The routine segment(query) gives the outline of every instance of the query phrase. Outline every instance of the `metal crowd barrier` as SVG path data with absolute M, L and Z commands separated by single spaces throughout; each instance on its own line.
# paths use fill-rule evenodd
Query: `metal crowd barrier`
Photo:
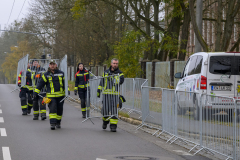
M 26 85 L 26 74 L 28 66 L 28 59 L 29 55 L 28 54 L 22 58 L 18 61 L 18 66 L 17 70 L 16 83 L 15 88 L 12 92 L 16 90 L 19 90 L 18 83 L 18 77 L 21 72 L 21 85 L 22 87 Z
M 142 118 L 142 123 L 136 128 L 139 129 L 144 126 L 148 126 L 148 127 L 157 129 L 159 132 L 161 129 L 160 125 L 162 124 L 161 118 L 162 114 L 162 89 L 159 87 L 149 87 L 148 88 L 147 83 L 144 83 L 142 87 L 142 104 L 141 108 Z M 154 124 L 154 126 L 150 125 L 148 124 Z M 159 115 L 160 113 L 160 117 Z
M 239 125 L 240 117 L 240 101 L 230 97 L 217 96 L 213 95 L 206 95 L 193 92 L 181 91 L 177 91 L 170 89 L 165 89 L 153 87 L 142 86 L 141 97 L 141 103 L 142 123 L 136 128 L 138 129 L 144 126 L 157 129 L 154 135 L 161 131 L 157 136 L 158 137 L 164 133 L 170 135 L 170 137 L 167 142 L 173 143 L 179 140 L 185 143 L 190 143 L 194 145 L 188 152 L 195 152 L 194 155 L 202 151 L 206 151 L 212 154 L 219 154 L 227 158 L 225 160 L 231 159 L 235 160 L 240 159 L 240 123 Z
M 125 98 L 126 96 L 126 103 L 123 104 L 123 108 L 119 111 L 125 110 L 129 112 L 126 113 L 129 115 L 134 112 L 135 113 L 136 113 L 140 116 L 138 117 L 139 119 L 143 116 L 141 115 L 142 97 L 142 93 L 141 95 L 142 90 L 142 86 L 147 86 L 148 79 L 136 78 L 135 79 L 129 78 L 131 79 L 126 78 L 124 83 L 122 87 L 121 88 L 121 96 L 122 94 Z
M 86 115 L 86 119 L 83 122 L 87 121 L 88 119 L 90 120 L 93 118 L 106 118 L 106 120 L 110 120 L 112 118 L 118 118 L 119 95 L 120 88 L 120 76 L 118 75 L 111 75 L 107 77 L 102 77 L 94 79 L 90 79 L 89 82 L 90 87 L 88 87 L 87 92 L 87 110 L 93 108 L 94 110 L 101 111 L 101 116 L 95 116 L 92 111 L 88 111 Z M 100 98 L 97 97 L 98 86 L 101 86 L 102 88 L 100 96 Z

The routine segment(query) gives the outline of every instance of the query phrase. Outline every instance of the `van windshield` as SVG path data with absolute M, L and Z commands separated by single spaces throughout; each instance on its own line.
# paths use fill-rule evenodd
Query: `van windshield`
M 210 60 L 209 72 L 213 74 L 231 74 L 232 76 L 233 72 L 233 68 L 232 70 L 234 63 L 234 57 L 232 56 L 212 56 L 211 55 Z

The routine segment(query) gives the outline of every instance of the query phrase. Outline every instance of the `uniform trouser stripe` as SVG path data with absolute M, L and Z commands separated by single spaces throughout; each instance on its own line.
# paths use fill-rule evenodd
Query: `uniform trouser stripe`
M 41 110 L 40 113 L 46 113 L 46 110 Z
M 31 107 L 34 105 L 29 103 L 28 102 L 28 106 Z
M 110 119 L 110 124 L 117 124 L 118 123 L 118 119 Z
M 27 105 L 25 105 L 20 107 L 23 109 L 26 109 L 27 107 Z
M 39 114 L 39 111 L 34 111 L 33 113 L 35 114 Z
M 50 113 L 49 115 L 49 119 L 57 119 L 57 114 L 55 113 Z
M 103 121 L 109 121 L 109 118 L 108 120 L 109 117 L 103 117 L 103 119 L 102 117 Z
M 55 119 L 60 120 L 62 119 L 62 116 L 57 115 L 57 118 Z

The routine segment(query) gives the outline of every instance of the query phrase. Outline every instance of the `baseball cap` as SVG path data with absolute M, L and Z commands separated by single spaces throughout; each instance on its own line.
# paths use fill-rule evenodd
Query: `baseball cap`
M 50 59 L 49 64 L 54 63 L 56 64 L 57 63 L 53 60 L 51 60 Z

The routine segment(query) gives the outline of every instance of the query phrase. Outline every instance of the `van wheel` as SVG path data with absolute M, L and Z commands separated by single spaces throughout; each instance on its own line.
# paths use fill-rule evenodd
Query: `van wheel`
M 177 114 L 180 115 L 185 115 L 186 111 L 185 109 L 180 107 L 178 103 Z
M 198 101 L 196 97 L 194 100 L 194 111 L 193 109 L 194 120 L 199 120 L 200 118 L 200 114 L 199 110 Z

